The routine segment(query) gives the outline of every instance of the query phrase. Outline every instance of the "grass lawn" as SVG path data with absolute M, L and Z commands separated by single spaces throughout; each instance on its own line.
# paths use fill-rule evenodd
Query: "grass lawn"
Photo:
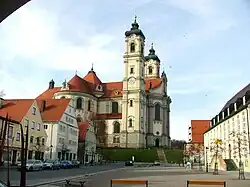
M 131 160 L 132 156 L 134 156 L 136 162 L 153 162 L 159 159 L 158 158 L 158 157 L 156 149 L 121 149 L 115 148 L 113 149 L 104 149 L 102 153 L 103 153 L 104 159 L 118 161 L 124 161 Z
M 173 163 L 171 162 L 176 163 L 182 163 L 183 161 L 183 150 L 173 149 L 171 150 L 165 150 L 166 160 L 167 158 L 168 163 Z

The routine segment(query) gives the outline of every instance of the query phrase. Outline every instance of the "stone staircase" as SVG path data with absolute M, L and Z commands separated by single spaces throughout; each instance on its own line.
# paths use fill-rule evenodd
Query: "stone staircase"
M 157 149 L 157 153 L 158 157 L 160 163 L 167 163 L 166 155 L 165 154 L 164 149 Z

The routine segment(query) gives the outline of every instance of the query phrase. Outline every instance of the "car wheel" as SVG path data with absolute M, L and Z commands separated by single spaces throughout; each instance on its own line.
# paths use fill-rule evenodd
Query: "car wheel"
M 31 167 L 27 170 L 29 171 L 33 171 L 33 167 Z

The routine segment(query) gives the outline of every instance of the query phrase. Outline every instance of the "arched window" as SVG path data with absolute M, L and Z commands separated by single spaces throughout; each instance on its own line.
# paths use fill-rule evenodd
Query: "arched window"
M 82 109 L 82 98 L 77 98 L 76 105 L 77 110 L 78 109 Z
M 78 117 L 76 118 L 77 122 L 82 122 L 82 121 L 81 117 Z
M 129 119 L 129 127 L 132 127 L 133 125 L 133 120 L 131 119 Z
M 112 102 L 112 113 L 118 113 L 118 102 Z
M 130 46 L 130 51 L 131 53 L 135 52 L 135 43 L 131 43 Z
M 157 103 L 155 106 L 155 120 L 160 121 L 160 104 Z
M 153 69 L 151 65 L 150 67 L 149 65 L 148 70 L 149 75 L 151 75 L 153 73 Z
M 88 111 L 91 111 L 91 100 L 88 100 Z
M 113 132 L 116 133 L 120 133 L 120 123 L 116 121 L 114 124 L 113 128 Z

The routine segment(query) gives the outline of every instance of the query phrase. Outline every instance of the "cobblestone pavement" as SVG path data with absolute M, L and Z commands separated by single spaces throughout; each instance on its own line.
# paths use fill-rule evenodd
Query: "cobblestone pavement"
M 211 173 L 206 173 L 202 171 L 194 170 L 188 173 L 184 168 L 154 167 L 148 167 L 146 168 L 128 168 L 118 171 L 113 171 L 102 173 L 88 177 L 88 181 L 86 183 L 86 187 L 110 187 L 110 179 L 144 179 L 149 181 L 149 187 L 186 187 L 186 180 L 225 180 L 227 183 L 227 187 L 250 187 L 250 174 L 246 172 L 246 180 L 237 180 L 237 172 L 223 172 L 218 175 L 214 175 Z M 127 186 L 132 187 L 136 186 L 137 187 L 144 186 L 142 185 L 112 185 L 115 187 L 125 187 Z M 200 185 L 195 186 L 190 185 L 190 187 L 203 187 Z M 213 185 L 208 187 L 214 187 Z

